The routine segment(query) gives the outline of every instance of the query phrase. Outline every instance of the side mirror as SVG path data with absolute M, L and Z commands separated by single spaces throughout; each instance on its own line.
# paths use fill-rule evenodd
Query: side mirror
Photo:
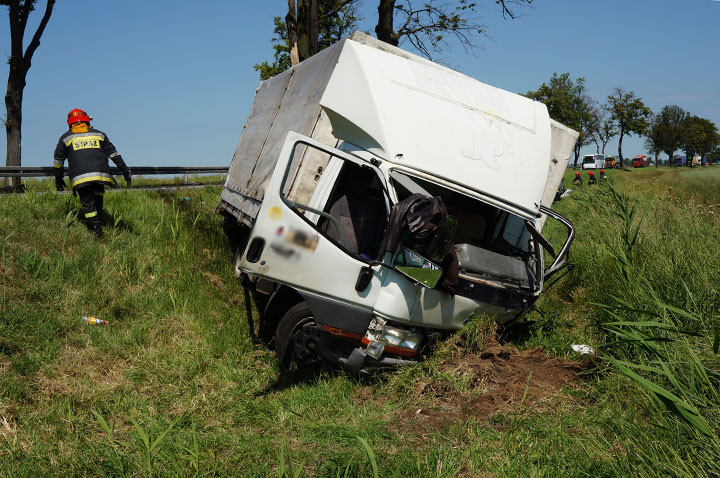
M 440 280 L 443 274 L 442 268 L 428 259 L 407 248 L 402 248 L 401 252 L 397 255 L 394 265 L 395 270 L 424 286 L 430 288 L 436 287 Z

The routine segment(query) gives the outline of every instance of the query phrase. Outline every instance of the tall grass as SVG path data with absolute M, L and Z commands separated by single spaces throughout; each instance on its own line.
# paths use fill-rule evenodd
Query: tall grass
M 613 463 L 616 473 L 637 476 L 712 476 L 719 472 L 720 454 L 720 370 L 717 352 L 718 304 L 718 248 L 710 238 L 716 237 L 720 228 L 710 206 L 715 199 L 706 184 L 698 189 L 696 181 L 677 181 L 671 190 L 660 173 L 654 172 L 641 176 L 631 177 L 619 175 L 605 187 L 577 191 L 572 209 L 585 208 L 580 233 L 593 237 L 594 246 L 574 253 L 580 265 L 577 271 L 579 284 L 585 282 L 594 308 L 594 323 L 600 334 L 602 355 L 609 365 L 636 384 L 631 394 L 645 410 L 645 418 L 622 424 L 626 457 Z M 607 446 L 613 445 L 606 434 L 599 442 Z M 681 173 L 669 172 L 674 178 Z M 693 199 L 678 201 L 678 197 Z

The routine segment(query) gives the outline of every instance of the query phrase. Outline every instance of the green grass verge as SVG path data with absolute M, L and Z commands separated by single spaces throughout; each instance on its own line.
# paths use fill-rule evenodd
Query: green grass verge
M 540 346 L 555 356 L 577 359 L 569 344 L 588 343 L 604 354 L 579 387 L 565 390 L 546 400 L 505 407 L 488 418 L 459 418 L 447 409 L 447 421 L 431 428 L 411 419 L 415 410 L 429 406 L 444 414 L 442 397 L 475 393 L 457 360 L 463 354 L 450 340 L 428 361 L 370 381 L 360 381 L 341 373 L 285 377 L 280 374 L 273 354 L 249 341 L 241 289 L 231 273 L 229 252 L 214 210 L 220 187 L 174 192 L 107 193 L 110 224 L 103 239 L 96 242 L 76 219 L 77 198 L 47 194 L 0 197 L 0 476 L 74 475 L 237 476 L 538 476 L 711 476 L 718 473 L 718 414 L 712 391 L 718 388 L 718 354 L 712 349 L 717 320 L 719 256 L 715 244 L 720 225 L 715 213 L 717 178 L 660 169 L 609 173 L 618 198 L 607 187 L 579 188 L 555 206 L 575 223 L 579 232 L 571 256 L 577 267 L 546 294 L 509 340 L 523 350 Z M 706 428 L 704 432 L 650 389 L 621 371 L 610 358 L 679 399 Z M 478 319 L 464 332 L 466 348 L 481 349 L 494 332 L 490 321 Z M 86 327 L 81 321 L 83 314 L 109 320 L 108 327 Z M 630 221 L 621 207 L 637 209 Z M 661 323 L 648 332 L 642 322 Z M 639 226 L 638 240 L 632 242 L 633 231 Z

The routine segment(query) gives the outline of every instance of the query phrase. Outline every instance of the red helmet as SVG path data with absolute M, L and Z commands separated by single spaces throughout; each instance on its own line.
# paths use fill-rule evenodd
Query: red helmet
M 603 173 L 605 172 L 604 169 L 601 169 L 600 172 Z
M 594 175 L 593 171 L 588 171 L 588 175 L 591 176 L 593 176 Z
M 580 176 L 581 173 L 580 172 L 576 172 L 575 174 L 576 176 Z
M 84 111 L 76 108 L 69 112 L 67 120 L 68 125 L 71 125 L 77 122 L 90 122 L 92 118 Z

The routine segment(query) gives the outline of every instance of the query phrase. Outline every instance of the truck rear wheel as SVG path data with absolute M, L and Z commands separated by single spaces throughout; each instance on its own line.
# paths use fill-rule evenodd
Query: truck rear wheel
M 303 301 L 291 307 L 283 316 L 278 324 L 275 334 L 275 348 L 279 363 L 285 369 L 290 369 L 293 363 L 302 368 L 316 365 L 321 362 L 321 358 L 317 352 L 319 337 L 319 331 L 311 310 L 307 302 Z

